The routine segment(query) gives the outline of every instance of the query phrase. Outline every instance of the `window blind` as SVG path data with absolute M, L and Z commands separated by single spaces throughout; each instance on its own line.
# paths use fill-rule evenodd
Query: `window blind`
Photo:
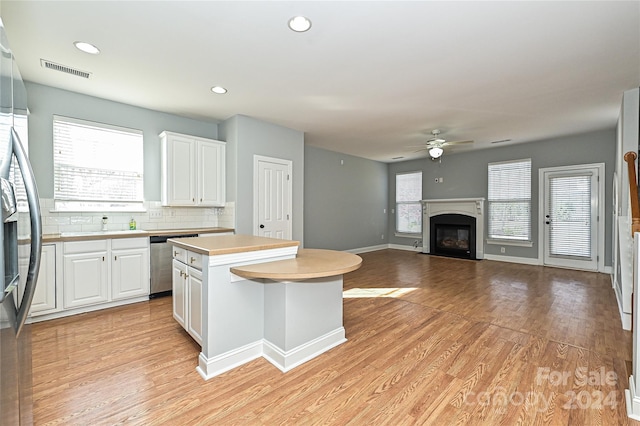
M 54 197 L 56 201 L 83 201 L 88 206 L 143 203 L 143 136 L 142 131 L 80 120 L 66 117 L 54 116 L 53 129 L 54 159 Z
M 530 241 L 531 217 L 531 159 L 510 161 L 488 164 L 488 238 L 493 239 L 506 239 L 524 241 Z
M 591 254 L 591 175 L 582 175 L 578 176 L 550 177 L 548 185 L 548 201 L 550 221 L 549 243 L 550 254 L 556 256 L 572 256 L 590 258 Z
M 406 173 L 396 174 L 396 232 L 413 234 L 420 233 L 422 229 L 422 209 L 420 201 L 422 198 L 422 172 L 412 172 Z

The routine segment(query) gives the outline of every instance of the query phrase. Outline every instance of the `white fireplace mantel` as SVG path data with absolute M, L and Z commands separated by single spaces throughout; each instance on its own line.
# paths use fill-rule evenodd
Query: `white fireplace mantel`
M 456 199 L 434 199 L 422 200 L 423 224 L 423 253 L 430 253 L 430 217 L 443 214 L 460 214 L 476 218 L 476 259 L 484 259 L 484 225 L 485 221 L 484 206 L 485 198 L 458 198 Z

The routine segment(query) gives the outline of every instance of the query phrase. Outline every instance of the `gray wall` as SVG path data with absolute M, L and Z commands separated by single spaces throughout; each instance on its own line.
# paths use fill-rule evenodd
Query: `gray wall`
M 303 227 L 304 159 L 304 133 L 246 116 L 238 115 L 227 120 L 220 125 L 220 132 L 227 138 L 231 154 L 227 164 L 230 166 L 229 175 L 235 175 L 235 179 L 226 188 L 235 193 L 228 196 L 229 201 L 235 201 L 236 223 L 236 233 L 254 235 L 253 222 L 253 167 L 254 155 L 260 155 L 293 161 L 293 208 L 292 239 L 303 242 L 304 231 Z M 235 164 L 230 164 L 231 156 L 235 156 Z
M 53 198 L 53 115 L 59 115 L 142 130 L 144 135 L 144 196 L 146 201 L 161 201 L 161 158 L 159 133 L 166 130 L 214 139 L 218 139 L 218 122 L 207 122 L 195 120 L 115 102 L 33 83 L 26 82 L 29 109 L 29 153 L 41 198 Z
M 539 194 L 538 181 L 538 170 L 541 168 L 605 162 L 605 197 L 601 201 L 605 203 L 605 265 L 611 265 L 612 189 L 616 141 L 615 129 L 610 129 L 529 143 L 506 146 L 455 154 L 444 154 L 441 163 L 425 159 L 389 164 L 389 209 L 395 209 L 395 173 L 407 171 L 423 171 L 423 199 L 487 197 L 487 164 L 492 162 L 531 158 L 532 162 L 532 237 L 534 244 L 532 248 L 511 246 L 507 247 L 506 256 L 529 258 L 538 258 L 538 198 Z M 410 246 L 415 239 L 395 237 L 395 214 L 390 214 L 388 223 L 389 243 Z M 500 255 L 499 246 L 485 244 L 485 254 Z M 444 182 L 435 184 L 435 177 L 443 177 Z
M 305 213 L 305 247 L 342 250 L 369 247 L 386 243 L 387 235 L 387 215 L 385 211 L 388 200 L 387 168 L 386 164 L 348 155 L 307 146 L 305 150 L 305 192 L 304 197 Z

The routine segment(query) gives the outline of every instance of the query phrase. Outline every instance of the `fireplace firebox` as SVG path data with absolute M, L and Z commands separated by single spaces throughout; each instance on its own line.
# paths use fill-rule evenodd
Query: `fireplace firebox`
M 430 254 L 445 256 L 470 259 L 476 259 L 476 218 L 469 216 L 458 214 L 441 214 L 430 217 Z

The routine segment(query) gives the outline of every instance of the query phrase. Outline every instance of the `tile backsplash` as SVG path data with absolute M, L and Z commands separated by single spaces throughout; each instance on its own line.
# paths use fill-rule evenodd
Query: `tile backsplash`
M 56 234 L 66 232 L 89 232 L 102 230 L 102 216 L 107 216 L 107 230 L 120 231 L 129 229 L 129 223 L 132 216 L 136 222 L 136 228 L 140 230 L 175 229 L 211 227 L 220 227 L 235 228 L 235 207 L 233 202 L 229 202 L 222 208 L 174 207 L 163 207 L 159 201 L 150 201 L 144 202 L 145 212 L 60 212 L 54 211 L 54 199 L 41 198 L 40 203 L 43 222 L 43 234 Z

